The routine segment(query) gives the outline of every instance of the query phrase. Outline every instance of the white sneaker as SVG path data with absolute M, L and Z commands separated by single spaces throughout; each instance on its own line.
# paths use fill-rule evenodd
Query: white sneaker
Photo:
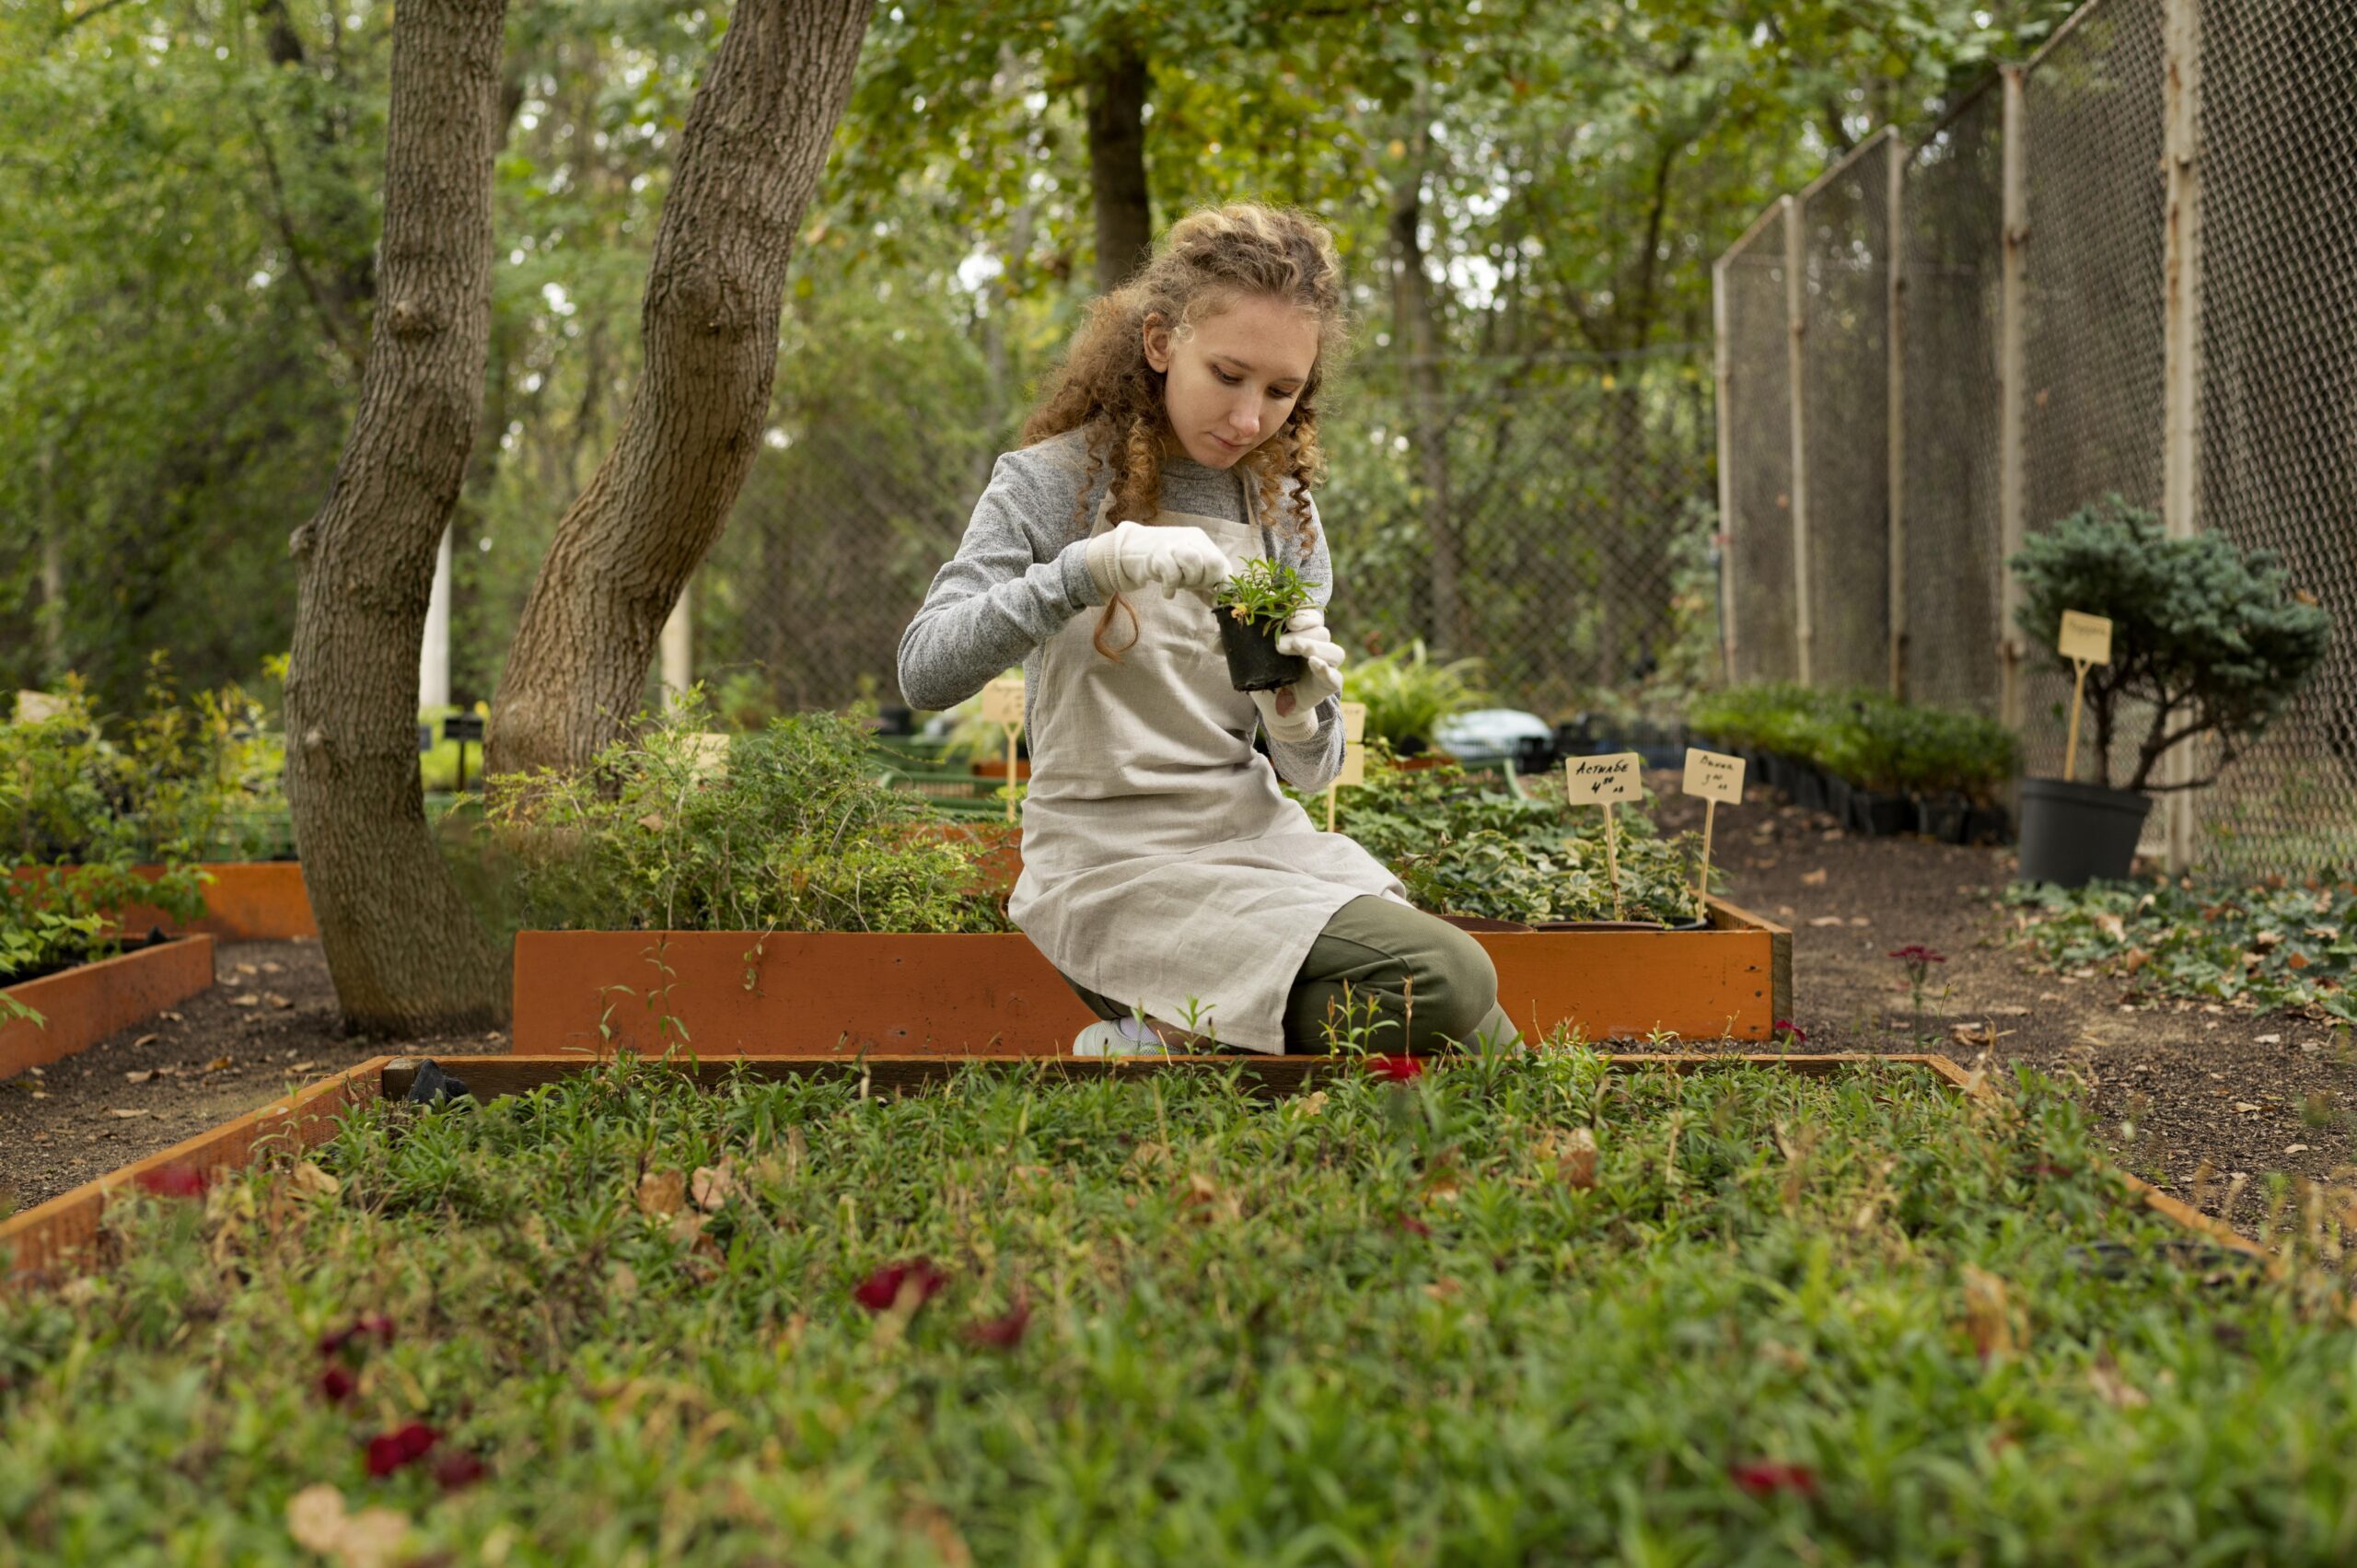
M 1080 1031 L 1073 1040 L 1072 1054 L 1076 1057 L 1117 1057 L 1163 1054 L 1167 1049 L 1159 1036 L 1134 1016 L 1126 1016 L 1116 1022 L 1100 1021 Z

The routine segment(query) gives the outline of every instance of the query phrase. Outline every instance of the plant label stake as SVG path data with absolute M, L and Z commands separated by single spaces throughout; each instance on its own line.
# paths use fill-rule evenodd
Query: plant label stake
M 1617 871 L 1617 803 L 1639 799 L 1641 757 L 1635 752 L 1620 754 L 1567 758 L 1564 764 L 1567 801 L 1569 805 L 1597 804 L 1603 808 L 1608 874 L 1616 922 L 1625 918 Z
M 1682 793 L 1706 798 L 1705 829 L 1697 889 L 1697 918 L 1707 918 L 1706 894 L 1715 807 L 1718 803 L 1740 804 L 1745 764 L 1742 759 L 1690 748 L 1687 749 Z
M 1016 764 L 1017 737 L 1023 725 L 1025 687 L 1021 675 L 998 677 L 986 684 L 981 692 L 983 721 L 1005 726 L 1006 784 L 1006 821 L 1011 824 L 1016 820 Z
M 1343 756 L 1340 771 L 1327 791 L 1327 830 L 1330 832 L 1336 830 L 1337 790 L 1341 785 L 1358 785 L 1364 783 L 1364 753 L 1363 741 L 1367 704 L 1345 702 L 1340 704 L 1344 740 Z
M 2062 613 L 2059 639 L 2059 653 L 2073 663 L 2075 672 L 2073 696 L 2068 728 L 2064 781 L 2071 782 L 2075 778 L 2075 754 L 2081 721 L 2085 679 L 2092 665 L 2111 663 L 2112 621 L 2108 618 L 2067 610 Z

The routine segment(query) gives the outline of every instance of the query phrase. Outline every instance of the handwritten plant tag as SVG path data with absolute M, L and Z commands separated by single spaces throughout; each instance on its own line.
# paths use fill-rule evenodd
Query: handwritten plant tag
M 2108 618 L 2067 610 L 2061 616 L 2058 651 L 2064 659 L 2107 665 L 2110 662 L 2113 623 Z
M 1333 786 L 1364 784 L 1364 752 L 1359 745 L 1346 743 L 1340 771 L 1332 782 Z
M 1363 741 L 1368 705 L 1363 703 L 1344 702 L 1339 704 L 1346 745 L 1355 746 Z
M 15 696 L 14 722 L 26 725 L 38 724 L 56 717 L 67 711 L 70 704 L 64 697 L 36 691 L 19 690 Z
M 982 690 L 982 718 L 988 723 L 1019 726 L 1024 722 L 1024 680 L 1020 676 L 1003 677 L 989 681 Z
M 1687 749 L 1683 783 L 1683 793 L 1710 800 L 1733 804 L 1740 804 L 1745 765 L 1742 759 L 1690 748 Z
M 1640 772 L 1642 759 L 1636 752 L 1567 758 L 1564 764 L 1568 804 L 1573 805 L 1589 804 L 1611 804 L 1639 800 L 1641 788 Z

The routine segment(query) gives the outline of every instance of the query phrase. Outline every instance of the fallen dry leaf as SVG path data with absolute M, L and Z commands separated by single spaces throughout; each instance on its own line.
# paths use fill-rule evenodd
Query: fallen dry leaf
M 259 966 L 261 972 L 272 974 L 283 972 L 283 966 L 273 961 L 263 961 Z
M 151 1113 L 146 1108 L 118 1108 L 109 1107 L 109 1114 L 119 1119 L 133 1119 L 145 1117 Z
M 265 993 L 262 999 L 273 1007 L 281 1010 L 292 1008 L 293 1004 L 289 998 L 275 993 Z
M 1847 923 L 1844 918 L 1838 915 L 1828 915 L 1811 918 L 1808 923 L 1811 927 L 1836 927 L 1844 926 Z
M 289 1185 L 297 1192 L 306 1196 L 336 1196 L 342 1191 L 340 1179 L 312 1162 L 306 1159 L 295 1166 L 289 1176 Z
M 1566 1186 L 1577 1191 L 1592 1191 L 1596 1185 L 1599 1152 L 1594 1135 L 1587 1128 L 1573 1128 L 1558 1144 L 1557 1171 Z
M 139 1049 L 157 1041 L 162 1037 L 152 1033 L 137 1037 L 133 1043 L 134 1049 Z
M 2089 1371 L 2090 1382 L 2100 1399 L 2116 1409 L 2138 1409 L 2149 1404 L 2149 1396 L 2119 1377 L 2116 1365 L 2107 1353 L 2098 1357 L 2091 1365 Z
M 148 1082 L 156 1076 L 154 1069 L 127 1071 L 122 1074 L 127 1084 L 141 1085 Z
M 1828 879 L 1828 872 L 1823 867 L 1803 874 L 1800 879 L 1802 885 L 1811 887 L 1824 886 Z
M 2307 1151 L 2310 1146 L 2304 1144 L 2294 1144 L 2284 1148 L 2283 1152 L 2286 1156 Z
M 2245 1101 L 2235 1101 L 2233 1107 L 2234 1110 L 2239 1113 L 2257 1113 L 2262 1109 L 2259 1105 Z
M 166 1010 L 157 1015 L 161 1019 L 177 1022 L 184 1021 L 184 1015 L 179 1011 Z
M 1996 1017 L 2019 1017 L 2030 1016 L 2032 1010 L 2028 1007 L 2016 1005 L 2000 1005 L 1982 1009 L 1990 1016 Z
M 651 1215 L 671 1215 L 679 1213 L 684 1202 L 686 1182 L 679 1171 L 650 1171 L 644 1175 L 639 1184 L 636 1196 L 637 1206 L 641 1213 Z
M 2007 1285 L 2002 1278 L 1968 1263 L 1964 1270 L 1964 1291 L 1968 1331 L 1980 1357 L 1985 1361 L 1996 1355 L 2013 1353 L 2016 1348 Z
M 1329 1100 L 1325 1090 L 1315 1090 L 1308 1094 L 1295 1097 L 1288 1103 L 1287 1113 L 1298 1121 L 1319 1117 Z
M 401 1548 L 411 1527 L 409 1518 L 391 1508 L 369 1507 L 355 1515 L 347 1512 L 344 1498 L 334 1485 L 322 1482 L 305 1489 L 288 1501 L 286 1515 L 289 1533 L 297 1545 L 331 1560 L 340 1568 L 389 1568 L 401 1557 Z
M 238 994 L 228 999 L 230 1005 L 239 1007 L 253 1007 L 261 1005 L 261 998 L 259 993 L 248 992 Z
M 227 1069 L 235 1064 L 233 1057 L 224 1055 L 209 1060 L 203 1070 L 207 1073 Z
M 236 972 L 242 975 L 253 975 L 259 972 L 256 965 L 250 962 L 239 962 L 233 966 Z
M 694 1202 L 699 1208 L 708 1213 L 717 1211 L 736 1191 L 736 1182 L 730 1166 L 725 1161 L 719 1167 L 700 1167 L 692 1174 L 690 1191 Z

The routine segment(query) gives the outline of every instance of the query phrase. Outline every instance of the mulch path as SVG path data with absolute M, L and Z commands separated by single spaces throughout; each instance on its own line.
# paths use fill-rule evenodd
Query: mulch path
M 1946 958 L 1932 970 L 1922 1025 L 1933 1049 L 1967 1066 L 2003 1072 L 2018 1063 L 2082 1086 L 2104 1144 L 2120 1167 L 2213 1214 L 2243 1176 L 2234 1219 L 2251 1229 L 2265 1207 L 2265 1177 L 2276 1172 L 2318 1179 L 2357 1174 L 2357 1054 L 2328 1025 L 2281 1011 L 2263 1013 L 2214 1003 L 2131 1000 L 2120 980 L 2038 972 L 2027 950 L 2008 941 L 2015 917 L 1999 900 L 2014 869 L 2010 849 L 1954 847 L 1916 838 L 1870 839 L 1836 830 L 1830 818 L 1776 804 L 1719 808 L 1713 859 L 1728 875 L 1724 897 L 1793 931 L 1794 1010 L 1811 1051 L 1907 1051 L 1915 1029 L 1902 964 L 1890 951 L 1919 943 Z M 1651 777 L 1665 826 L 1700 828 L 1701 804 L 1679 796 L 1674 773 Z
M 390 1050 L 482 1053 L 506 1051 L 505 1033 L 388 1046 L 384 1041 L 343 1035 L 324 958 L 316 940 L 217 943 L 215 988 L 73 1056 L 0 1083 L 0 1214 L 33 1205 L 259 1107 L 289 1089 Z
M 1811 1051 L 1940 1051 L 1963 1064 L 2000 1070 L 2022 1063 L 2082 1086 L 2105 1144 L 2122 1167 L 2216 1214 L 2242 1176 L 2234 1219 L 2256 1225 L 2269 1172 L 2319 1179 L 2357 1174 L 2357 1055 L 2323 1023 L 2212 1004 L 2128 1001 L 2119 981 L 2040 973 L 2005 938 L 2014 919 L 1997 900 L 2013 869 L 2010 851 L 1854 836 L 1786 805 L 1749 804 L 1720 810 L 1713 848 L 1733 901 L 1794 929 L 1794 1009 Z M 42 1072 L 0 1082 L 0 1213 L 29 1206 L 246 1111 L 290 1087 L 391 1048 L 341 1033 L 326 966 L 316 941 L 220 944 L 215 990 Z M 1910 1044 L 1915 1027 L 1895 949 L 1914 943 L 1940 951 L 1921 1027 L 1929 1045 Z M 1674 774 L 1651 778 L 1666 827 L 1700 826 L 1701 804 L 1678 795 Z M 503 1052 L 508 1037 L 498 1034 L 404 1043 L 420 1053 Z

